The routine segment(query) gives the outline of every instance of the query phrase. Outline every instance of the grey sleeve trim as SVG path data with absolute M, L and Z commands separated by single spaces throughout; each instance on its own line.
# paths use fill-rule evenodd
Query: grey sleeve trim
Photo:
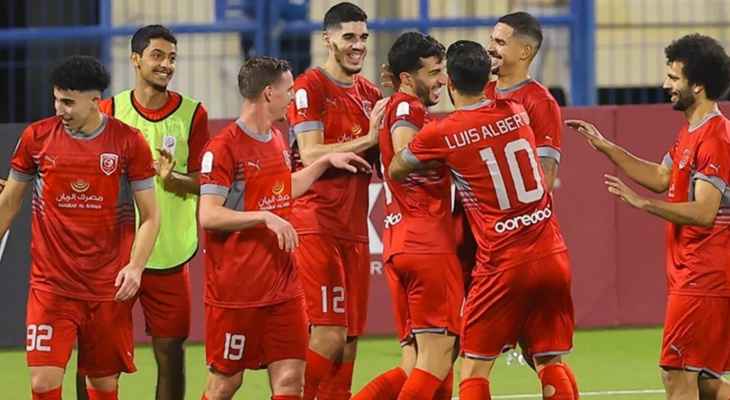
M 227 197 L 229 192 L 229 188 L 224 186 L 213 184 L 204 184 L 200 186 L 200 192 L 201 196 L 204 195 L 215 195 L 223 197 Z
M 711 184 L 715 187 L 724 195 L 728 185 L 724 180 L 718 177 L 714 176 L 707 176 L 698 172 L 692 177 L 696 180 L 702 180 L 707 182 Z
M 145 190 L 154 188 L 154 177 L 150 177 L 145 179 L 132 181 L 130 182 L 132 190 L 132 191 L 136 192 L 137 191 Z
M 673 161 L 669 153 L 666 153 L 663 158 L 661 162 L 661 165 L 672 168 L 671 167 L 673 166 Z
M 422 163 L 411 151 L 408 147 L 405 147 L 401 152 L 401 156 L 409 165 L 414 167 L 418 167 L 422 165 Z
M 543 158 L 550 158 L 556 160 L 559 164 L 561 159 L 561 155 L 560 151 L 554 148 L 547 146 L 540 146 L 542 147 L 537 147 L 537 153 L 538 157 Z
M 17 170 L 15 169 L 11 169 L 9 173 L 9 176 L 13 178 L 15 180 L 21 182 L 29 182 L 33 180 L 34 176 L 35 175 L 25 173 Z
M 304 121 L 294 125 L 293 130 L 296 134 L 303 133 L 308 131 L 317 130 L 323 130 L 325 125 L 320 121 Z
M 392 125 L 390 131 L 392 136 L 396 128 L 403 127 L 411 128 L 417 131 L 420 129 L 414 124 L 409 121 L 403 120 L 398 120 Z

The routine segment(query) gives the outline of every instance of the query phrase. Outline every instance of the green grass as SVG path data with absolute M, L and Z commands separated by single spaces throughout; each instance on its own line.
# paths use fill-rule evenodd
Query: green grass
M 611 330 L 580 331 L 576 333 L 574 353 L 567 358 L 575 372 L 582 392 L 660 389 L 661 385 L 657 364 L 661 335 L 660 329 L 619 329 Z M 353 388 L 355 392 L 371 379 L 396 364 L 399 356 L 399 348 L 395 338 L 373 338 L 362 341 L 356 366 Z M 25 362 L 25 353 L 18 349 L 0 350 L 0 397 L 4 399 L 30 399 L 29 377 Z M 497 362 L 491 381 L 493 396 L 539 393 L 539 386 L 534 374 L 528 367 L 514 363 L 508 366 L 503 356 Z M 136 350 L 136 364 L 139 372 L 121 377 L 120 399 L 140 400 L 153 398 L 155 377 L 154 359 L 150 348 L 145 346 Z M 187 346 L 188 399 L 200 399 L 206 375 L 203 346 L 196 344 Z M 270 396 L 265 371 L 247 371 L 244 378 L 244 385 L 235 399 L 266 399 Z M 600 399 L 625 400 L 664 399 L 662 394 L 635 394 L 588 397 Z M 75 399 L 73 376 L 75 369 L 75 357 L 72 357 L 64 385 L 64 399 Z

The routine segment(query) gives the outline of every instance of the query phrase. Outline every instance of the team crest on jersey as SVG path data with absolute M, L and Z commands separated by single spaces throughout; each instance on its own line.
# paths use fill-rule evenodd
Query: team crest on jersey
M 373 105 L 372 102 L 371 102 L 367 100 L 362 100 L 362 106 L 363 110 L 368 117 L 370 116 L 372 109 Z
M 111 175 L 117 170 L 119 155 L 112 153 L 102 153 L 100 156 L 100 167 L 102 172 L 107 175 Z
M 165 135 L 163 139 L 163 148 L 170 153 L 173 154 L 175 153 L 176 143 L 176 137 L 169 135 Z
M 684 169 L 689 162 L 690 156 L 690 151 L 689 149 L 685 149 L 682 154 L 682 157 L 680 161 L 678 166 L 680 170 Z

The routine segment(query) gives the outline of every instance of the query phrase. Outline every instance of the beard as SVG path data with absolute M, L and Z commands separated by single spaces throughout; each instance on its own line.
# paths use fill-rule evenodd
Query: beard
M 159 84 L 151 80 L 152 79 L 143 78 L 146 83 L 155 90 L 162 93 L 167 91 L 167 85 L 165 85 Z
M 353 68 L 346 65 L 344 60 L 345 56 L 343 51 L 339 49 L 337 45 L 333 42 L 331 44 L 333 48 L 334 52 L 335 59 L 338 64 L 347 75 L 351 76 L 360 73 L 362 69 L 362 66 Z
M 417 79 L 415 81 L 415 91 L 416 95 L 426 107 L 430 107 L 435 105 L 438 103 L 431 100 L 430 95 L 431 90 L 428 86 Z
M 678 100 L 673 105 L 673 109 L 679 111 L 685 111 L 694 105 L 696 101 L 690 89 L 683 90 L 678 90 Z

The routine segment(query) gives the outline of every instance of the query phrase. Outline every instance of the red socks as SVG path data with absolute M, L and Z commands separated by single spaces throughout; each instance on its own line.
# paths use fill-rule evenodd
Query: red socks
M 579 393 L 579 391 L 576 379 L 574 374 L 571 369 L 567 364 L 568 363 L 562 363 L 564 364 L 566 373 L 571 383 L 574 395 L 574 398 L 577 400 L 580 398 Z
M 426 371 L 416 368 L 414 368 L 403 387 L 398 397 L 398 400 L 432 400 L 435 393 L 441 385 L 441 381 L 435 376 Z
M 302 397 L 301 396 L 291 395 L 276 395 L 271 397 L 271 400 L 301 400 Z
M 453 369 L 454 368 L 450 369 L 448 375 L 444 379 L 434 395 L 434 400 L 451 400 L 453 395 Z
M 491 400 L 491 397 L 489 389 L 489 382 L 487 379 L 475 377 L 477 378 L 473 378 L 463 379 L 460 384 L 459 397 L 460 400 Z
M 305 382 L 303 400 L 314 400 L 321 382 L 329 373 L 333 366 L 332 361 L 308 348 L 306 356 Z
M 58 387 L 58 388 L 48 391 L 42 393 L 32 392 L 32 400 L 62 400 L 62 387 Z
M 201 400 L 208 400 L 207 396 L 204 394 L 203 394 L 201 398 Z
M 352 400 L 396 400 L 400 392 L 408 377 L 403 369 L 396 367 L 378 376 L 361 389 L 359 393 L 352 397 Z
M 352 379 L 354 368 L 354 361 L 349 361 L 338 364 L 334 364 L 330 372 L 325 379 L 321 381 L 317 393 L 317 399 L 322 400 L 349 400 L 351 396 Z
M 571 380 L 572 372 L 566 364 L 559 363 L 549 365 L 545 367 L 538 373 L 543 389 L 543 398 L 553 400 L 574 400 L 578 398 L 574 389 L 574 378 Z
M 117 390 L 106 392 L 108 391 L 102 391 L 87 387 L 88 399 L 91 400 L 118 400 L 118 392 Z

